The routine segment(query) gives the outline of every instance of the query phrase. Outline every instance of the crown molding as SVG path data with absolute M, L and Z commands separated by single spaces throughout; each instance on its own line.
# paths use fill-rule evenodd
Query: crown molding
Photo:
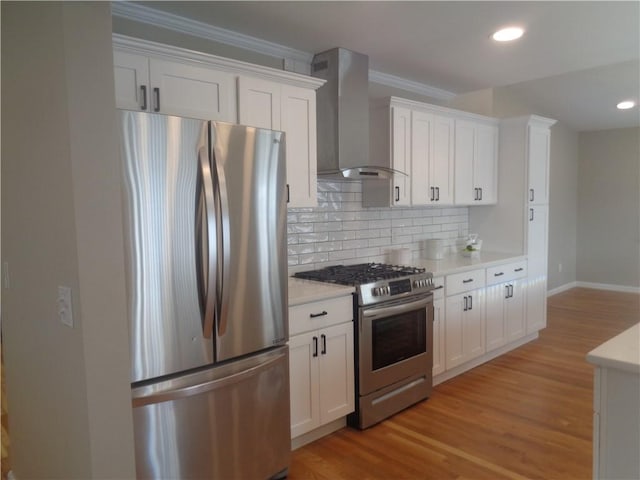
M 112 2 L 112 15 L 190 35 L 241 48 L 273 57 L 279 57 L 289 61 L 310 63 L 314 55 L 285 46 L 207 24 L 199 21 L 182 17 L 169 13 L 156 10 L 137 3 L 131 3 L 124 1 Z
M 376 71 L 370 70 L 369 73 L 369 78 L 370 82 L 376 83 L 391 87 L 397 88 L 440 100 L 449 100 L 456 96 L 455 93 L 427 85 L 422 83 L 416 82 L 392 75 Z
M 131 3 L 127 1 L 113 1 L 112 6 L 112 15 L 186 34 L 270 56 L 284 59 L 284 66 L 301 73 L 308 73 L 313 54 L 218 27 L 151 8 L 138 3 Z M 381 72 L 370 70 L 368 79 L 372 82 L 430 97 L 443 100 L 449 100 L 457 94 L 424 84 Z

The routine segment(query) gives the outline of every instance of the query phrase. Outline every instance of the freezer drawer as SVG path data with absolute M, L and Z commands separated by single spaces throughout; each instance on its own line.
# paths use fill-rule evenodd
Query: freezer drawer
M 161 479 L 266 479 L 288 468 L 290 457 L 290 432 L 288 346 L 283 346 L 267 352 L 185 376 L 133 389 L 133 408 L 137 477 Z

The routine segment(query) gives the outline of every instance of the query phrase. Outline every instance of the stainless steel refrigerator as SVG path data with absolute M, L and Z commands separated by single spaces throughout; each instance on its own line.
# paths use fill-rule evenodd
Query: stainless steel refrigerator
M 120 114 L 122 156 L 123 160 L 127 282 L 132 363 L 131 376 L 137 476 L 141 478 L 174 479 L 263 479 L 286 474 L 290 457 L 290 443 L 286 247 L 286 195 L 283 133 L 229 124 L 123 110 Z

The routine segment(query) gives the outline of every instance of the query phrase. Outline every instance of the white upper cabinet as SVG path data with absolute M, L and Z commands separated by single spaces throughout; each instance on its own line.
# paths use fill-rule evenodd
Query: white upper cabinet
M 454 122 L 453 118 L 420 111 L 412 111 L 412 137 L 411 176 L 411 196 L 413 205 L 447 205 L 453 203 L 453 158 L 454 136 Z
M 133 110 L 149 110 L 149 60 L 146 56 L 128 53 L 114 49 L 114 73 L 116 104 L 118 108 Z
M 238 77 L 238 122 L 241 124 L 261 128 L 275 130 L 281 130 L 281 85 L 277 83 L 260 79 L 248 77 Z
M 472 205 L 494 204 L 497 200 L 497 169 L 498 125 L 476 121 L 456 119 L 455 126 L 455 204 Z
M 181 62 L 155 58 L 119 50 L 114 50 L 114 71 L 116 94 L 116 104 L 117 108 L 135 109 L 208 120 L 235 121 L 235 95 L 234 76 L 225 72 L 219 72 L 206 67 L 197 66 Z
M 241 76 L 238 80 L 239 123 L 246 125 L 275 130 L 285 131 L 287 171 L 288 207 L 311 207 L 317 205 L 317 155 L 315 91 L 297 86 L 287 85 L 261 79 Z
M 540 125 L 536 123 L 530 123 L 528 126 L 528 151 L 529 181 L 528 202 L 533 205 L 545 204 L 549 203 L 549 171 L 550 131 L 548 125 Z
M 411 205 L 411 179 L 409 175 L 411 168 L 411 111 L 407 108 L 393 106 L 391 110 L 392 115 L 391 130 L 392 141 L 391 150 L 391 167 L 395 170 L 406 174 L 394 174 L 392 185 L 392 205 L 401 206 Z
M 482 117 L 451 109 L 390 96 L 383 101 L 372 102 L 371 115 L 370 148 L 372 164 L 393 169 L 402 173 L 394 175 L 393 181 L 379 180 L 363 180 L 363 205 L 375 207 L 388 206 L 443 206 L 466 202 L 457 199 L 458 186 L 454 168 L 457 155 L 456 126 L 459 118 L 484 120 L 486 124 L 472 125 L 471 140 L 462 139 L 461 148 L 468 148 L 460 154 L 469 157 L 469 165 L 472 170 L 476 166 L 475 174 L 470 169 L 467 189 L 473 193 L 474 177 L 477 184 L 478 197 L 482 196 L 482 200 L 474 201 L 471 193 L 464 200 L 469 204 L 495 203 L 497 128 L 489 117 Z M 463 129 L 460 134 L 464 137 L 467 132 Z M 479 193 L 482 187 L 483 196 Z
M 316 99 L 315 90 L 323 84 L 324 80 L 284 71 L 146 41 L 114 35 L 114 73 L 117 107 L 209 120 L 217 120 L 276 130 L 285 131 L 288 207 L 312 207 L 317 204 Z

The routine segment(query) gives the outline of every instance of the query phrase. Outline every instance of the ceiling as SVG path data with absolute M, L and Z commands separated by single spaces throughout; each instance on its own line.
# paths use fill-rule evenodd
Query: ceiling
M 640 126 L 639 108 L 619 112 L 614 106 L 623 99 L 640 100 L 640 1 L 538 2 L 467 2 L 381 1 L 371 2 L 267 1 L 199 2 L 164 2 L 144 2 L 146 6 L 308 53 L 320 52 L 338 46 L 369 55 L 370 69 L 457 94 L 488 88 L 508 86 L 537 108 L 539 113 L 561 120 L 577 131 Z M 527 32 L 519 41 L 509 44 L 496 44 L 488 36 L 499 27 L 513 24 L 523 26 Z

